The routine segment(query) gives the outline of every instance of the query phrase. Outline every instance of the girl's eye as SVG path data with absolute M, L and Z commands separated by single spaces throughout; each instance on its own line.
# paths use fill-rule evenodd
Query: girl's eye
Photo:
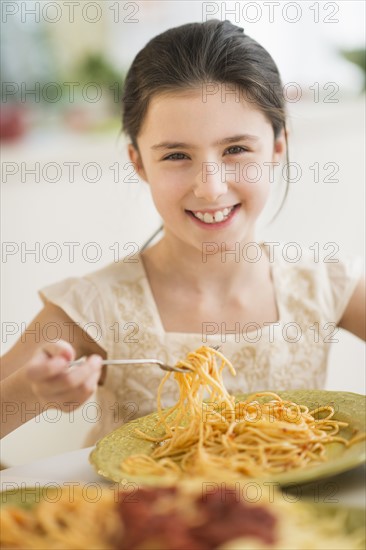
M 187 158 L 188 158 L 185 154 L 181 153 L 173 153 L 164 158 L 163 160 L 183 160 Z
M 241 146 L 233 146 L 226 149 L 225 154 L 233 155 L 248 151 L 249 150 Z

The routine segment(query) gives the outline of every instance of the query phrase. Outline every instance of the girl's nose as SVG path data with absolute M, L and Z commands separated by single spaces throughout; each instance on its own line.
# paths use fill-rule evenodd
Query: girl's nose
M 221 196 L 227 193 L 227 187 L 225 175 L 221 169 L 220 164 L 213 162 L 204 162 L 201 171 L 197 176 L 195 180 L 194 193 L 197 198 L 202 198 L 209 202 L 214 202 Z

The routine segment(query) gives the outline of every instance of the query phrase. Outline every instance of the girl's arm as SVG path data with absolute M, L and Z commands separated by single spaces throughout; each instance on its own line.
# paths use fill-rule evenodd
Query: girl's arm
M 48 408 L 56 408 L 70 412 L 70 402 L 74 408 L 79 406 L 91 396 L 95 389 L 101 374 L 101 357 L 106 357 L 105 351 L 95 342 L 91 342 L 89 337 L 60 308 L 48 303 L 37 317 L 32 321 L 18 341 L 1 359 L 1 399 L 2 403 L 1 418 L 1 438 Z M 54 342 L 47 341 L 43 336 L 48 334 L 44 329 L 50 323 L 56 324 L 61 329 L 61 340 Z M 69 370 L 67 368 L 68 362 L 82 355 L 91 356 L 81 365 Z
M 365 280 L 363 276 L 358 283 L 343 315 L 342 318 L 338 324 L 338 326 L 348 331 L 366 341 L 366 323 L 365 319 L 366 315 Z

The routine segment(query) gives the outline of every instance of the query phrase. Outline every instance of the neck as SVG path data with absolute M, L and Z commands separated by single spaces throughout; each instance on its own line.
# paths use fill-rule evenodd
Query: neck
M 229 291 L 249 284 L 253 282 L 259 282 L 267 272 L 262 268 L 268 265 L 268 258 L 254 238 L 249 237 L 244 241 L 235 243 L 231 248 L 226 248 L 225 244 L 210 242 L 204 243 L 201 250 L 181 241 L 177 242 L 177 238 L 167 232 L 158 243 L 142 253 L 142 255 L 148 275 L 150 269 L 159 274 L 160 280 L 168 279 L 181 285 L 186 285 L 200 293 L 215 291 Z M 257 262 L 253 260 L 257 257 Z

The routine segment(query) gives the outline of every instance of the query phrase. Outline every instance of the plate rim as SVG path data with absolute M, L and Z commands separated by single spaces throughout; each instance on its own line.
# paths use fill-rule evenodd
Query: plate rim
M 257 477 L 253 478 L 238 476 L 238 481 L 249 482 L 269 482 L 277 483 L 283 487 L 309 483 L 335 476 L 348 471 L 363 464 L 366 460 L 366 441 L 361 441 L 355 445 L 363 444 L 363 448 L 358 455 L 346 456 L 347 460 L 337 460 L 333 465 L 331 470 L 322 471 L 322 466 L 329 466 L 330 462 L 316 465 L 307 469 L 299 470 L 297 469 L 272 476 Z M 89 461 L 100 476 L 106 479 L 117 483 L 126 482 L 134 482 L 143 484 L 150 486 L 168 486 L 177 483 L 177 480 L 155 476 L 133 476 L 121 471 L 121 475 L 116 476 L 106 471 L 103 466 L 98 466 L 95 459 L 100 449 L 100 445 L 115 433 L 142 421 L 156 414 L 156 410 L 154 412 L 121 425 L 110 432 L 96 442 L 95 446 L 89 455 Z M 345 391 L 313 389 L 309 390 L 303 389 L 296 389 L 294 390 L 262 390 L 235 394 L 235 398 L 238 399 L 260 393 L 269 392 L 275 393 L 281 397 L 284 394 L 296 394 L 300 395 L 305 393 L 326 395 L 330 397 L 329 402 L 334 402 L 330 396 L 344 396 L 349 398 L 353 397 L 357 400 L 366 399 L 366 395 Z

